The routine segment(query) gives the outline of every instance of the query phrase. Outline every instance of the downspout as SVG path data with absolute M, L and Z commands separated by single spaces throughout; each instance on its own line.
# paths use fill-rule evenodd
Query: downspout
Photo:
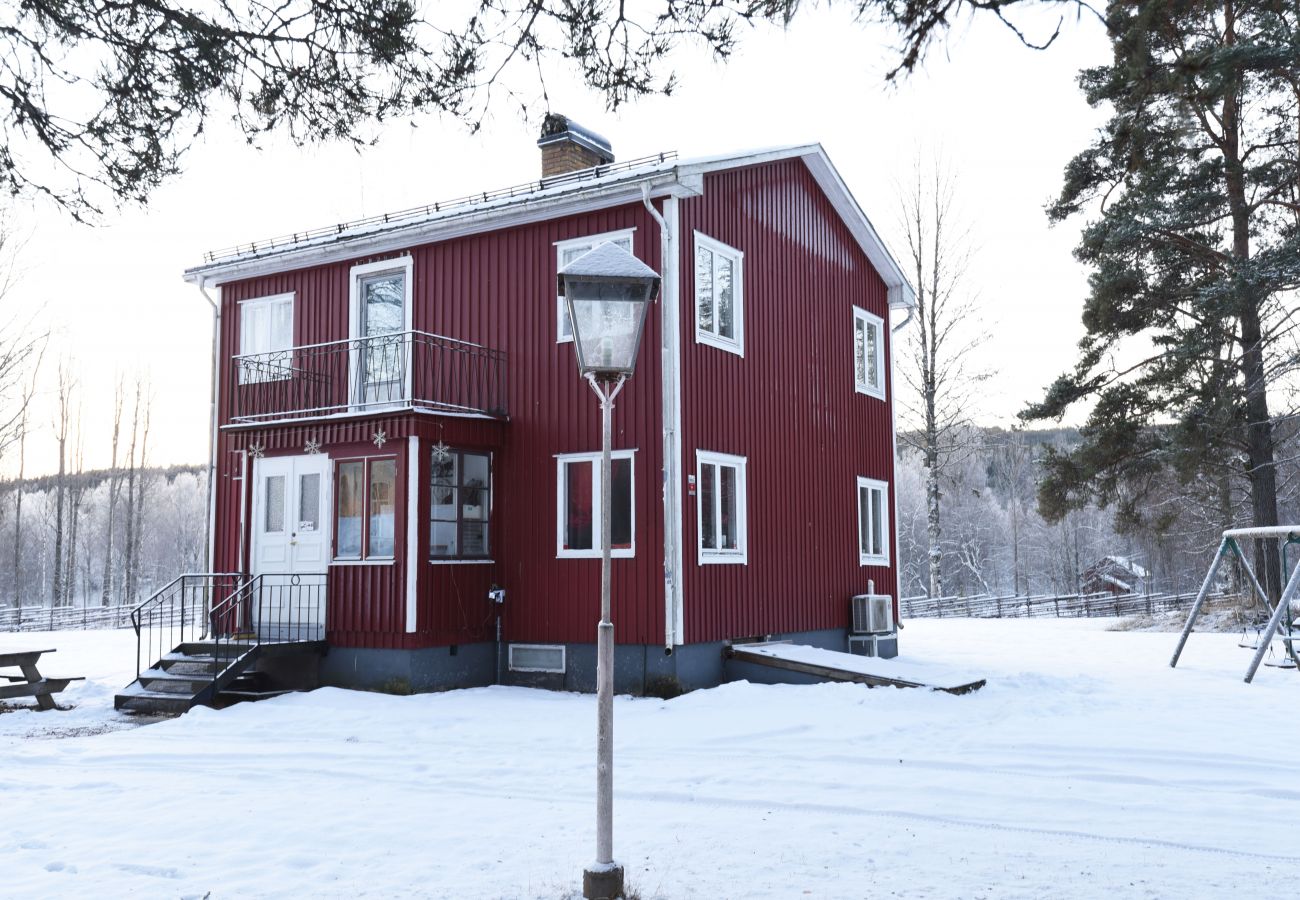
M 891 333 L 896 334 L 900 332 L 905 327 L 910 323 L 914 316 L 915 310 L 915 306 L 908 306 L 906 309 L 906 317 L 899 323 L 891 328 Z
M 212 351 L 210 381 L 210 418 L 208 464 L 208 488 L 206 507 L 207 538 L 203 571 L 212 573 L 215 550 L 215 510 L 218 415 L 218 381 L 221 313 L 220 306 L 208 293 L 204 279 L 200 277 L 197 283 L 198 289 L 212 309 Z
M 890 404 L 893 447 L 893 465 L 896 476 L 898 459 L 897 448 L 897 407 L 895 401 L 896 369 L 893 336 L 897 334 L 912 321 L 915 311 L 915 300 L 906 307 L 906 315 L 900 323 L 891 327 L 890 352 Z M 903 585 L 899 576 L 901 571 L 899 555 L 901 547 L 900 520 L 898 511 L 899 501 L 895 478 L 891 480 L 894 521 L 894 547 L 891 556 L 895 573 L 895 605 L 893 618 L 898 629 L 904 628 L 901 618 Z
M 663 497 L 665 517 L 663 559 L 664 573 L 664 647 L 666 656 L 673 652 L 676 634 L 676 600 L 680 587 L 677 563 L 678 515 L 675 493 L 680 481 L 675 465 L 677 380 L 673 366 L 677 324 L 675 313 L 678 305 L 676 259 L 673 244 L 674 237 L 668 223 L 651 202 L 649 182 L 643 182 L 641 188 L 643 205 L 661 229 L 660 262 L 662 284 L 661 299 L 661 364 L 663 388 L 663 400 L 661 407 L 663 438 Z

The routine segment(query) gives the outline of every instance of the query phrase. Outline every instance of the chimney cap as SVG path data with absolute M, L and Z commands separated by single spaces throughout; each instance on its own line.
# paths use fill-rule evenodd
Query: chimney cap
M 548 113 L 543 121 L 541 135 L 536 144 L 541 147 L 564 142 L 577 144 L 600 157 L 602 162 L 609 163 L 615 160 L 609 140 L 559 113 Z

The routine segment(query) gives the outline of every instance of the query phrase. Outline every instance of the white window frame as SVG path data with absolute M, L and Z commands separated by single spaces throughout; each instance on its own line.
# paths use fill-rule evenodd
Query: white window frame
M 887 482 L 859 476 L 856 479 L 857 517 L 855 530 L 860 566 L 875 565 L 890 565 L 890 525 L 889 486 Z M 878 555 L 863 552 L 863 538 L 862 529 L 863 523 L 862 496 L 865 488 L 870 496 L 872 492 L 879 492 L 881 508 L 881 523 L 883 531 L 881 538 L 882 553 Z M 871 517 L 869 514 L 865 520 L 867 527 L 871 527 Z M 873 543 L 869 540 L 865 543 L 869 547 Z
M 692 290 L 692 311 L 696 343 L 708 345 L 744 357 L 744 252 L 708 236 L 696 230 L 691 254 Z M 700 328 L 699 313 L 698 286 L 695 279 L 697 254 L 700 247 L 708 249 L 716 256 L 721 255 L 731 259 L 733 266 L 733 302 L 734 338 L 727 338 Z M 715 292 L 714 301 L 714 316 L 715 326 L 717 321 Z M 716 274 L 712 284 L 717 285 Z
M 554 242 L 557 276 L 562 267 L 562 261 L 566 251 L 581 247 L 592 249 L 602 243 L 628 239 L 628 252 L 635 253 L 635 227 Z M 563 325 L 566 320 L 566 306 L 564 298 L 557 294 L 556 331 L 556 344 L 573 342 L 573 336 L 571 326 L 568 334 L 564 334 Z
M 248 336 L 246 321 L 247 310 L 258 307 L 269 307 L 286 303 L 289 309 L 289 343 L 286 347 L 268 349 L 265 354 L 284 352 L 291 362 L 294 345 L 295 307 L 295 292 L 276 294 L 242 300 L 237 304 L 240 311 L 239 332 L 239 356 L 243 357 L 252 354 L 246 343 Z M 254 374 L 240 365 L 239 376 L 239 384 L 261 383 L 272 381 L 284 380 L 292 376 L 289 372 L 277 377 L 266 373 L 256 373 L 258 377 L 249 377 Z
M 567 662 L 567 653 L 565 645 L 517 644 L 512 643 L 508 647 L 508 670 L 514 672 L 564 674 L 566 670 Z M 535 666 L 516 666 L 514 660 L 515 648 L 527 650 L 546 650 L 550 651 L 559 650 L 560 654 L 560 668 L 550 668 Z
M 393 272 L 403 272 L 404 278 L 403 313 L 404 317 L 403 330 L 409 332 L 413 330 L 413 258 L 408 255 L 352 266 L 349 273 L 349 341 L 355 341 L 361 337 L 361 281 L 366 277 Z M 350 405 L 355 408 L 365 406 L 364 402 L 359 403 L 357 398 L 351 395 L 357 393 L 358 375 L 361 362 L 361 352 L 354 343 L 349 353 L 349 385 Z M 407 364 L 403 389 L 407 403 L 412 397 L 411 388 L 412 366 Z
M 698 563 L 702 565 L 709 564 L 748 564 L 747 457 L 697 449 L 696 481 L 697 543 Z M 736 469 L 737 495 L 737 548 L 733 550 L 705 548 L 703 540 L 702 490 L 704 465 L 726 466 Z M 715 493 L 715 526 L 718 530 L 715 543 L 720 544 L 721 528 L 721 479 L 719 476 L 719 488 Z
M 601 479 L 601 452 L 556 454 L 556 558 L 600 558 L 602 554 L 602 537 L 600 530 L 604 500 L 604 486 Z M 572 549 L 564 547 L 565 512 L 564 465 L 576 462 L 589 462 L 593 465 L 592 482 L 593 545 L 591 549 Z M 632 540 L 630 548 L 615 548 L 611 550 L 611 558 L 633 558 L 636 552 L 636 472 L 635 449 L 611 451 L 611 460 L 628 459 L 631 464 L 630 496 Z
M 885 339 L 883 319 L 859 307 L 853 306 L 853 329 L 851 333 L 851 364 L 856 392 L 875 397 L 881 400 L 886 399 L 885 382 Z M 874 329 L 876 333 L 877 362 L 876 369 L 879 384 L 873 384 L 866 380 L 858 380 L 856 353 L 856 334 L 859 321 L 863 322 L 867 328 Z

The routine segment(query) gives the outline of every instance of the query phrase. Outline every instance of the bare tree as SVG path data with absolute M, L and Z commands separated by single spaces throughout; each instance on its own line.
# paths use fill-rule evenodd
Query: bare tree
M 64 582 L 65 605 L 76 605 L 78 575 L 77 558 L 79 533 L 83 498 L 86 488 L 84 476 L 84 441 L 81 425 L 81 407 L 78 403 L 73 432 L 75 436 L 72 453 L 72 471 L 67 490 L 68 538 L 67 560 Z
M 128 450 L 128 461 L 123 583 L 124 595 L 127 602 L 135 602 L 138 594 L 139 559 L 141 536 L 142 515 L 145 487 L 145 468 L 147 457 L 147 447 L 150 425 L 152 393 L 143 378 L 137 376 L 133 412 L 131 438 Z
M 120 376 L 115 389 L 113 427 L 111 443 L 111 460 L 107 495 L 106 526 L 101 592 L 101 605 L 107 607 L 111 604 L 113 573 L 114 537 L 116 508 L 121 486 L 121 476 L 118 467 L 118 457 L 122 415 L 124 404 L 124 385 Z
M 54 556 L 52 570 L 52 606 L 62 606 L 65 598 L 64 563 L 65 520 L 65 504 L 67 485 L 67 447 L 70 435 L 72 402 L 77 383 L 71 372 L 69 362 L 65 360 L 60 363 L 58 372 L 56 410 L 52 426 L 58 447 L 58 468 L 56 477 L 54 523 Z
M 1017 596 L 1030 593 L 1022 556 L 1022 528 L 1028 505 L 1035 495 L 1036 487 L 1033 477 L 1033 448 L 1027 441 L 1023 428 L 1013 428 L 1000 440 L 986 441 L 990 463 L 990 474 L 995 485 L 1005 498 L 1011 526 L 1011 559 L 1013 591 Z
M 970 428 L 975 386 L 987 376 L 974 368 L 972 354 L 983 335 L 976 324 L 980 319 L 975 295 L 966 287 L 965 278 L 972 252 L 969 231 L 957 212 L 955 177 L 940 159 L 928 166 L 919 158 L 914 167 L 914 178 L 901 200 L 901 217 L 916 290 L 916 326 L 909 330 L 902 371 L 914 397 L 904 408 L 912 422 L 901 438 L 922 454 L 927 473 L 926 481 L 929 595 L 942 596 L 942 479 L 948 467 L 962 457 L 975 430 Z

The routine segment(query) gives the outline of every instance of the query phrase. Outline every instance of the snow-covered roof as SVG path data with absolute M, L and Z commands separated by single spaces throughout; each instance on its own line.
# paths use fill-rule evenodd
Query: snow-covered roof
M 800 157 L 888 286 L 891 307 L 914 307 L 914 293 L 907 278 L 819 144 L 803 144 L 685 159 L 670 153 L 590 169 L 527 184 L 238 246 L 205 254 L 205 262 L 184 271 L 186 282 L 209 285 L 402 249 L 416 245 L 639 201 L 644 197 L 697 196 L 703 193 L 703 176 L 709 173 Z
M 1146 578 L 1148 574 L 1144 568 L 1129 557 L 1124 556 L 1108 555 L 1103 561 L 1110 561 L 1130 572 L 1138 578 Z

